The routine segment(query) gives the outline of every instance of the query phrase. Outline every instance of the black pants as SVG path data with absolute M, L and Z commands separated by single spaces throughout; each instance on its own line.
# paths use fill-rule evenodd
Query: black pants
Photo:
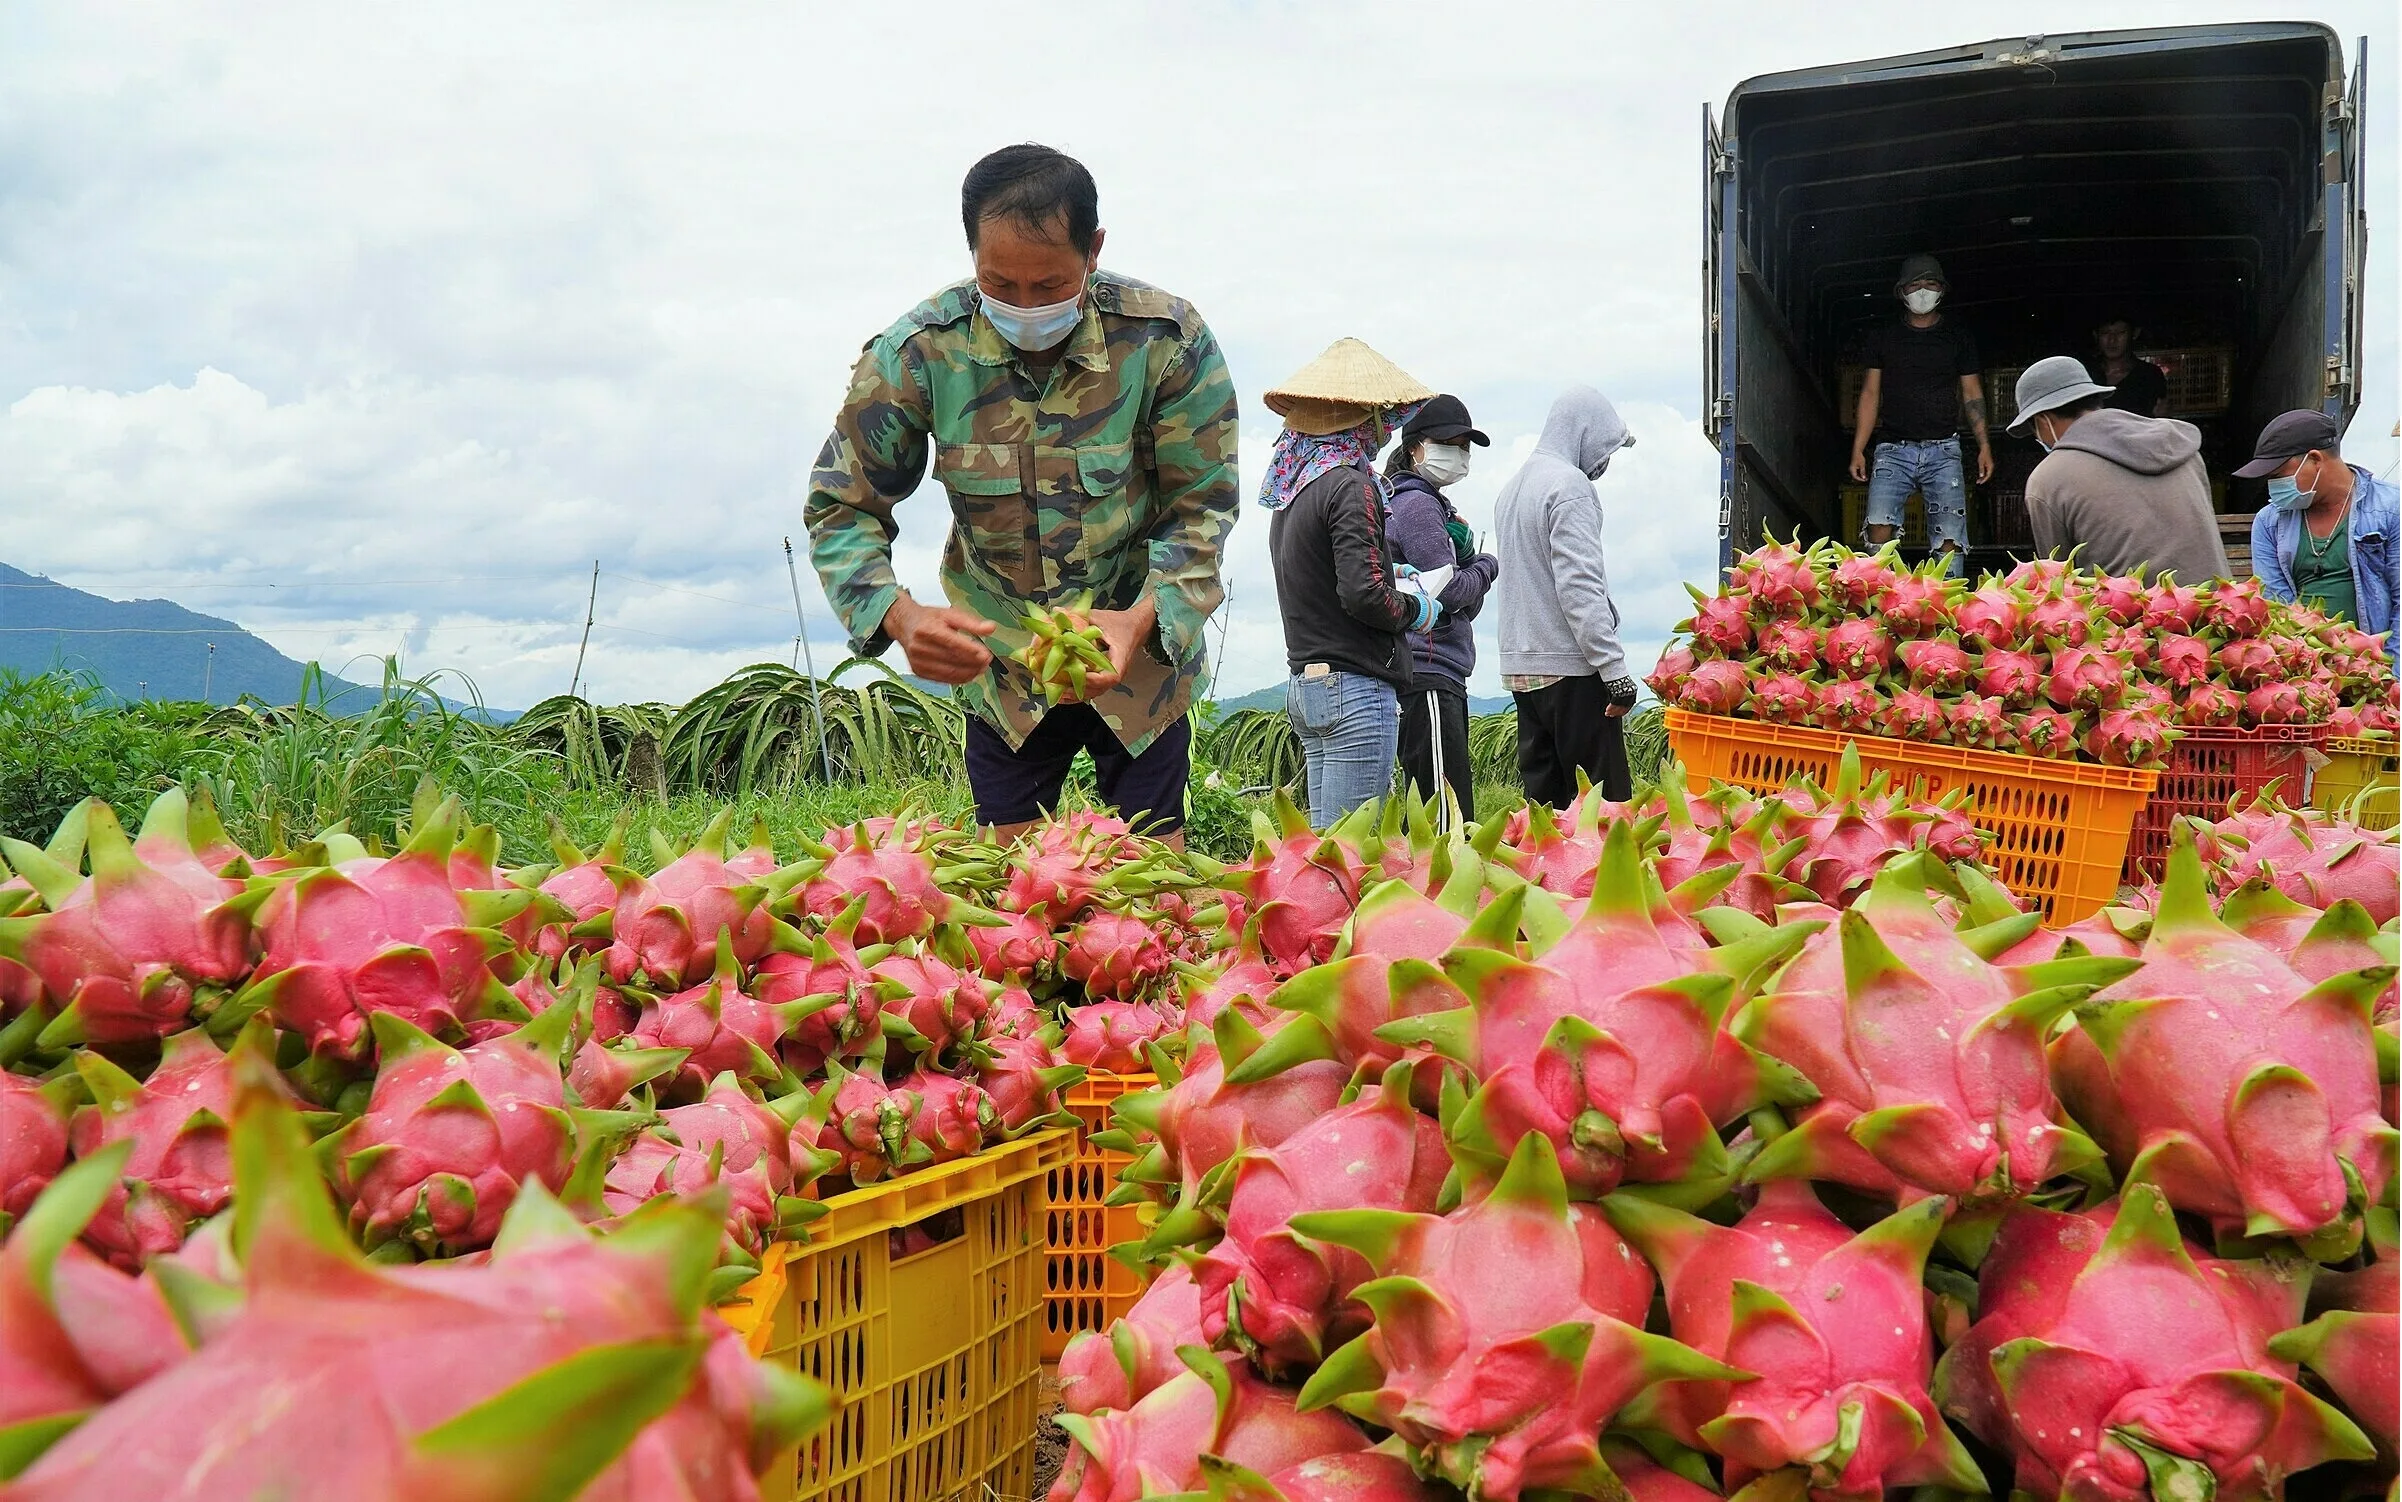
M 1449 785 L 1457 799 L 1463 819 L 1474 820 L 1474 778 L 1469 756 L 1467 695 L 1464 688 L 1442 679 L 1421 677 L 1399 695 L 1399 757 L 1405 782 L 1421 800 L 1431 795 L 1438 782 L 1438 760 L 1441 780 Z
M 1621 802 L 1632 796 L 1621 718 L 1606 715 L 1607 696 L 1599 676 L 1568 677 L 1539 690 L 1513 693 L 1518 715 L 1518 762 L 1523 789 L 1530 799 L 1562 808 L 1577 795 L 1577 773 L 1580 769 L 1605 798 Z
M 1128 753 L 1106 721 L 1089 704 L 1075 703 L 1053 708 L 1017 751 L 977 715 L 966 716 L 965 763 L 980 822 L 991 827 L 1030 822 L 1048 815 L 1055 807 L 1078 750 L 1092 756 L 1100 798 L 1139 831 L 1159 838 L 1183 829 L 1192 742 L 1189 716 L 1164 729 L 1139 756 Z

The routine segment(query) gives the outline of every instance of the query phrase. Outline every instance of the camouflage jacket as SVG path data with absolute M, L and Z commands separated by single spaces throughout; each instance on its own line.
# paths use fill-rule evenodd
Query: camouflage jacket
M 804 513 L 813 563 L 858 652 L 878 655 L 891 644 L 881 625 L 899 590 L 892 564 L 895 505 L 919 486 L 930 456 L 953 513 L 940 576 L 950 603 L 995 622 L 993 668 L 957 691 L 963 704 L 1019 747 L 1047 710 L 1028 673 L 1009 657 L 1027 640 L 1020 622 L 1028 606 L 1091 597 L 1100 608 L 1130 608 L 1148 591 L 1157 606 L 1158 629 L 1121 684 L 1092 701 L 1127 748 L 1138 753 L 1185 712 L 1206 668 L 1203 625 L 1222 600 L 1220 548 L 1237 515 L 1237 399 L 1215 339 L 1191 304 L 1144 284 L 1103 272 L 1092 277 L 1085 312 L 1051 370 L 1030 369 L 982 315 L 973 280 L 939 292 L 865 346 L 834 429 L 816 461 Z

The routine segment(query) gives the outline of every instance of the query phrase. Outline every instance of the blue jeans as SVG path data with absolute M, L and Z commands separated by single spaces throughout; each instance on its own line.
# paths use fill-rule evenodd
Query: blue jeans
M 1961 550 L 1967 548 L 1966 491 L 1960 441 L 1955 437 L 1941 440 L 1878 443 L 1874 448 L 1868 490 L 1865 525 L 1894 527 L 1898 536 L 1905 501 L 1913 492 L 1922 495 L 1928 520 L 1930 550 L 1949 544 Z M 1951 568 L 1957 573 L 1962 565 L 1955 557 Z
M 1386 796 L 1390 792 L 1398 738 L 1398 700 L 1395 688 L 1379 679 L 1338 671 L 1312 676 L 1292 676 L 1288 681 L 1288 716 L 1303 746 L 1311 822 L 1322 831 L 1358 807 Z

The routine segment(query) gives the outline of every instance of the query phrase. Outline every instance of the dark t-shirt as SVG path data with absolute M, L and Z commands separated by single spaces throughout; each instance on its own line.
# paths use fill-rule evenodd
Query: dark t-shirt
M 1973 334 L 1958 320 L 1946 315 L 1931 327 L 1917 329 L 1901 319 L 1875 330 L 1865 348 L 1865 366 L 1882 372 L 1875 441 L 1927 441 L 1955 436 L 1961 428 L 1960 377 L 1980 373 L 1979 354 Z
M 2132 412 L 2146 417 L 2159 416 L 2157 405 L 2166 395 L 2166 377 L 2157 365 L 2137 358 L 2125 379 L 2117 384 L 2111 395 L 2104 399 L 2104 407 Z M 2102 367 L 2098 362 L 2095 366 L 2097 380 L 2107 380 L 2098 373 Z

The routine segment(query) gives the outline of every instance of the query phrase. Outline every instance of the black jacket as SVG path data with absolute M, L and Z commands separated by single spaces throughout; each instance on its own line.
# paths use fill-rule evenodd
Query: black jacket
M 1318 476 L 1272 517 L 1270 540 L 1290 672 L 1298 676 L 1309 663 L 1325 663 L 1337 670 L 1375 677 L 1402 691 L 1410 686 L 1413 665 L 1406 632 L 1415 615 L 1415 600 L 1394 590 L 1393 555 L 1386 537 L 1384 503 L 1371 475 L 1363 468 L 1342 467 Z

